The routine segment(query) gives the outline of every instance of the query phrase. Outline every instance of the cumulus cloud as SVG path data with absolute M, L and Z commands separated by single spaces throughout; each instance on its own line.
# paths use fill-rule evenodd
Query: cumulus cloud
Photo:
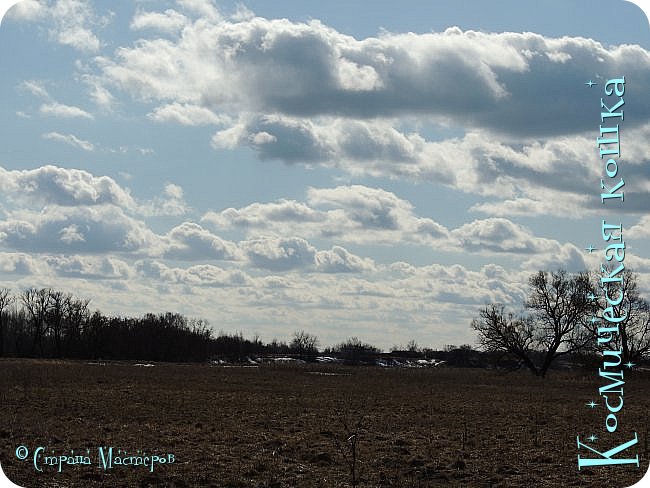
M 214 145 L 226 147 L 249 146 L 257 152 L 261 159 L 278 159 L 287 162 L 318 163 L 339 168 L 357 176 L 383 176 L 442 184 L 464 192 L 494 198 L 513 200 L 508 210 L 513 211 L 533 200 L 539 200 L 541 195 L 557 202 L 558 195 L 565 195 L 568 203 L 562 210 L 576 217 L 585 203 L 584 195 L 591 192 L 589 178 L 598 179 L 603 170 L 594 155 L 593 137 L 581 136 L 559 136 L 547 141 L 537 141 L 509 143 L 481 131 L 468 132 L 462 136 L 438 141 L 428 141 L 418 134 L 400 132 L 385 121 L 354 121 L 338 119 L 329 122 L 309 120 L 289 120 L 279 117 L 265 117 L 220 131 L 213 139 Z M 628 171 L 647 184 L 648 178 L 642 171 L 639 163 L 645 160 L 640 143 L 649 131 L 649 125 L 632 130 L 627 137 L 628 153 L 632 159 Z M 482 210 L 489 208 L 489 203 L 484 207 L 479 205 L 475 209 Z M 535 211 L 532 205 L 526 205 L 526 209 Z M 264 138 L 258 138 L 257 134 L 265 134 Z
M 309 188 L 307 195 L 307 202 L 284 200 L 268 203 L 255 203 L 239 209 L 229 208 L 219 212 L 207 212 L 201 220 L 218 228 L 242 228 L 250 235 L 265 233 L 281 236 L 294 234 L 309 237 L 318 237 L 362 244 L 383 244 L 408 243 L 430 244 L 447 238 L 447 229 L 430 219 L 416 216 L 412 204 L 385 190 L 356 185 L 324 189 Z
M 168 244 L 164 254 L 166 258 L 185 260 L 234 260 L 243 259 L 243 255 L 239 250 L 236 244 L 225 240 L 203 228 L 198 224 L 189 222 L 185 222 L 175 227 L 167 234 Z
M 113 178 L 106 176 L 96 176 L 84 170 L 47 165 L 35 169 L 27 170 L 6 170 L 0 166 L 0 189 L 7 200 L 34 208 L 34 204 L 66 206 L 90 206 L 113 205 L 129 213 L 148 217 L 155 216 L 180 216 L 186 214 L 190 209 L 184 198 L 184 191 L 180 186 L 172 183 L 166 184 L 161 195 L 147 201 L 139 201 L 133 198 L 129 189 L 121 186 Z
M 460 227 L 451 232 L 452 237 L 458 240 L 460 246 L 471 251 L 485 251 L 532 254 L 546 253 L 558 249 L 558 242 L 533 236 L 531 231 L 504 218 L 489 218 L 484 220 L 476 220 Z
M 247 13 L 236 20 L 219 14 L 211 2 L 193 1 L 179 4 L 187 23 L 181 35 L 164 38 L 150 36 L 97 61 L 98 78 L 104 86 L 125 91 L 133 97 L 156 105 L 149 115 L 153 120 L 192 125 L 221 125 L 212 138 L 214 148 L 250 147 L 261 159 L 334 167 L 353 175 L 428 181 L 487 198 L 471 209 L 488 214 L 514 215 L 550 213 L 575 219 L 598 207 L 584 196 L 592 190 L 588 182 L 603 173 L 593 161 L 593 137 L 585 134 L 594 127 L 583 115 L 594 103 L 582 82 L 566 82 L 560 91 L 547 88 L 558 80 L 581 80 L 587 72 L 602 86 L 606 81 L 602 66 L 640 81 L 639 91 L 650 87 L 650 54 L 638 45 L 605 46 L 593 40 L 576 37 L 551 38 L 532 33 L 486 33 L 450 28 L 442 32 L 415 34 L 388 33 L 357 40 L 317 21 L 304 23 L 260 18 Z M 632 159 L 631 175 L 643 182 L 642 193 L 650 190 L 650 181 L 638 165 L 647 159 L 636 133 L 648 134 L 650 127 L 638 124 L 644 114 L 650 115 L 650 100 L 635 100 L 635 111 L 642 116 L 625 123 L 630 132 L 627 153 Z M 428 140 L 414 128 L 424 125 L 433 130 L 463 127 L 454 138 Z M 647 211 L 650 199 L 640 199 L 635 207 L 627 206 L 626 213 Z M 547 203 L 564 200 L 562 209 Z
M 47 264 L 28 254 L 24 253 L 20 253 L 0 252 L 0 271 L 7 274 L 26 275 L 40 275 L 47 274 L 49 271 Z
M 240 270 L 228 270 L 212 265 L 205 264 L 192 266 L 188 268 L 184 268 L 170 267 L 159 261 L 144 260 L 136 262 L 136 269 L 144 277 L 165 282 L 199 286 L 222 287 L 246 287 L 252 284 L 251 278 L 245 273 Z
M 650 216 L 646 215 L 641 218 L 638 223 L 632 226 L 629 230 L 624 233 L 626 237 L 630 237 L 636 239 L 638 239 L 650 237 Z
M 190 209 L 184 198 L 184 192 L 181 186 L 171 183 L 167 183 L 164 188 L 163 195 L 159 197 L 155 197 L 152 201 L 141 204 L 139 211 L 147 216 L 158 216 L 162 215 L 173 216 L 178 216 L 186 214 Z
M 58 275 L 71 278 L 94 279 L 127 280 L 133 277 L 134 273 L 129 264 L 122 260 L 107 256 L 87 256 L 78 255 L 68 256 L 58 256 L 48 255 L 44 259 L 52 269 Z
M 223 18 L 215 4 L 212 0 L 177 0 L 178 5 L 191 15 L 204 19 L 211 22 L 218 22 Z
M 460 264 L 445 265 L 441 264 L 434 264 L 423 266 L 414 266 L 408 263 L 399 262 L 389 265 L 389 286 L 395 289 L 407 290 L 406 296 L 402 298 L 410 301 L 418 297 L 424 300 L 428 296 L 437 303 L 472 305 L 478 308 L 486 303 L 499 303 L 520 305 L 525 295 L 527 276 L 526 272 L 507 270 L 501 266 L 494 264 L 483 265 L 479 270 L 472 270 Z
M 136 30 L 151 29 L 171 34 L 176 33 L 181 30 L 184 26 L 188 24 L 188 19 L 184 15 L 173 9 L 168 9 L 161 13 L 157 12 L 150 12 L 140 11 L 136 14 L 131 23 L 131 29 Z
M 295 270 L 300 270 L 306 272 L 314 271 L 324 273 L 369 273 L 375 270 L 375 264 L 372 259 L 359 257 L 351 253 L 341 246 L 334 246 L 329 250 L 319 251 L 303 238 L 295 237 L 261 237 L 240 242 L 239 246 L 245 254 L 252 266 L 276 272 Z
M 284 271 L 297 268 L 303 268 L 315 264 L 316 249 L 304 239 L 295 237 L 285 238 L 263 237 L 240 242 L 240 247 L 246 254 L 253 266 L 268 269 L 274 271 Z
M 339 246 L 333 246 L 331 250 L 323 251 L 318 251 L 315 256 L 316 270 L 328 273 L 345 273 L 349 272 L 360 273 L 368 273 L 375 270 L 375 265 L 372 259 L 359 257 L 349 252 L 344 248 Z
M 583 272 L 588 269 L 594 269 L 596 265 L 588 265 L 587 262 L 590 259 L 585 257 L 585 252 L 569 242 L 561 245 L 553 252 L 542 253 L 530 257 L 522 263 L 522 269 L 528 270 L 532 273 L 541 270 L 551 270 L 564 269 L 571 273 Z
M 40 212 L 22 211 L 16 212 L 4 221 L 0 221 L 0 242 L 4 247 L 15 250 L 29 252 L 94 253 L 124 252 L 137 254 L 154 252 L 160 245 L 160 240 L 144 223 L 126 215 L 120 208 L 110 205 L 91 207 L 48 207 Z
M 355 119 L 411 115 L 434 116 L 463 126 L 486 129 L 512 135 L 541 137 L 589 130 L 588 121 L 581 115 L 591 101 L 580 83 L 549 91 L 548 84 L 559 79 L 581 80 L 585 73 L 599 74 L 605 65 L 613 73 L 625 73 L 642 83 L 639 89 L 643 91 L 650 69 L 650 54 L 641 47 L 628 45 L 606 47 L 593 40 L 576 37 L 549 38 L 533 33 L 486 33 L 450 28 L 443 32 L 422 34 L 384 34 L 359 40 L 341 33 L 317 21 L 302 23 L 253 17 L 236 22 L 223 19 L 208 2 L 184 2 L 203 18 L 185 27 L 182 36 L 172 39 L 148 38 L 117 52 L 115 57 L 99 60 L 105 82 L 144 100 L 186 103 L 227 110 L 299 117 L 340 116 Z M 650 114 L 650 102 L 638 100 L 635 110 Z
M 97 177 L 84 170 L 63 168 L 51 165 L 47 165 L 31 170 L 7 170 L 0 167 L 0 189 L 4 196 L 16 200 L 26 199 L 33 202 L 66 206 L 111 204 L 128 209 L 135 209 L 136 204 L 130 193 L 117 184 L 112 178 L 105 176 Z
M 170 181 L 158 196 L 142 202 L 111 178 L 50 166 L 24 171 L 0 170 L 1 212 L 0 247 L 0 271 L 13 274 L 112 282 L 92 289 L 100 296 L 109 286 L 149 290 L 149 305 L 169 290 L 204 312 L 217 298 L 227 324 L 256 323 L 288 324 L 292 331 L 300 319 L 372 331 L 403 337 L 403 324 L 441 334 L 468 322 L 484 302 L 521 305 L 528 275 L 538 269 L 585 269 L 585 253 L 574 245 L 535 235 L 535 231 L 504 217 L 545 215 L 578 218 L 602 208 L 595 191 L 603 171 L 594 148 L 594 123 L 583 115 L 593 108 L 594 92 L 584 88 L 585 72 L 603 87 L 603 71 L 627 74 L 639 93 L 650 88 L 648 52 L 638 46 L 605 46 L 588 39 L 566 37 L 554 39 L 531 33 L 484 33 L 451 28 L 438 34 L 388 33 L 357 40 L 321 23 L 261 19 L 241 6 L 233 16 L 223 15 L 211 0 L 178 0 L 173 8 L 158 12 L 137 10 L 129 26 L 141 40 L 76 65 L 91 100 L 101 109 L 110 110 L 119 103 L 129 111 L 132 104 L 117 97 L 118 93 L 146 103 L 141 113 L 154 123 L 206 126 L 214 148 L 249 148 L 259 159 L 333 168 L 349 182 L 369 177 L 425 182 L 481 197 L 469 209 L 489 216 L 447 228 L 437 222 L 436 208 L 428 216 L 406 199 L 386 189 L 352 184 L 308 189 L 303 199 L 283 199 L 206 212 L 199 224 L 179 218 L 191 213 L 183 188 Z M 23 1 L 13 18 L 41 23 L 52 39 L 94 56 L 102 46 L 94 30 L 105 23 L 81 0 Z M 650 99 L 634 100 L 635 117 L 625 118 L 623 178 L 634 183 L 623 211 L 644 214 L 650 209 L 647 147 L 650 126 L 637 122 L 650 113 Z M 380 263 L 376 246 L 419 246 L 413 256 L 457 257 L 472 252 L 471 265 Z M 26 80 L 20 90 L 39 98 L 40 114 L 89 120 L 94 116 L 80 107 L 54 101 L 43 81 Z M 51 131 L 42 137 L 86 150 L 111 150 L 73 136 Z M 157 233 L 148 228 L 147 217 L 177 217 L 151 220 L 173 224 Z M 628 234 L 644 238 L 649 222 L 642 217 Z M 484 256 L 509 267 L 478 264 Z M 115 150 L 149 153 L 150 149 L 131 146 Z
M 507 254 L 527 257 L 520 266 L 532 272 L 541 269 L 553 269 L 563 268 L 573 272 L 583 271 L 587 268 L 582 251 L 570 243 L 561 243 L 555 240 L 535 236 L 530 229 L 504 218 L 490 218 L 482 220 L 476 220 L 451 231 L 451 235 L 460 248 L 471 252 L 491 254 Z

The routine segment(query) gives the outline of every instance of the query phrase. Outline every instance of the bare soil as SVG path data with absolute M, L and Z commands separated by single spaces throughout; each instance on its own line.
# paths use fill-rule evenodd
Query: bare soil
M 544 381 L 524 372 L 506 374 L 481 369 L 399 369 L 310 365 L 294 366 L 220 367 L 207 365 L 156 364 L 152 368 L 122 363 L 0 359 L 0 464 L 9 478 L 24 487 L 299 487 L 352 487 L 353 479 L 350 464 L 354 464 L 357 487 L 436 487 L 441 486 L 496 487 L 625 487 L 636 483 L 648 469 L 648 428 L 650 412 L 650 373 L 625 371 L 625 401 L 615 434 L 607 433 L 597 370 L 566 373 L 553 372 Z M 603 452 L 632 438 L 636 432 L 639 442 L 616 458 L 639 454 L 640 468 L 623 465 L 577 469 L 577 434 L 583 439 L 594 433 L 599 439 L 590 444 Z M 141 466 L 116 466 L 106 471 L 99 466 L 98 446 L 157 455 L 174 453 L 175 463 L 156 466 L 153 473 Z M 93 465 L 64 465 L 59 473 L 56 467 L 41 465 L 43 472 L 36 472 L 31 455 L 39 445 L 49 454 L 88 453 Z M 28 447 L 29 455 L 24 462 L 15 456 L 18 446 Z M 593 410 L 584 404 L 592 399 L 600 404 Z

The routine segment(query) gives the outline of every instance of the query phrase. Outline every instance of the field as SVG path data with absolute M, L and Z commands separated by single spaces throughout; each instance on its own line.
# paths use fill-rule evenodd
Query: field
M 422 369 L 302 365 L 296 366 L 220 367 L 206 365 L 157 364 L 150 367 L 119 363 L 0 359 L 0 461 L 6 474 L 19 485 L 34 487 L 136 486 L 147 487 L 350 487 L 354 477 L 358 487 L 514 486 L 549 487 L 584 486 L 602 487 L 629 486 L 639 479 L 648 467 L 648 422 L 650 414 L 650 377 L 648 372 L 626 372 L 625 403 L 616 434 L 606 434 L 604 407 L 588 408 L 584 404 L 592 399 L 599 403 L 597 371 L 552 374 L 542 381 L 527 373 L 500 373 L 488 370 L 443 368 Z M 603 451 L 632 438 L 635 430 L 640 442 L 623 454 L 639 454 L 642 467 L 606 466 L 577 470 L 576 434 L 583 439 L 594 432 L 600 439 L 592 444 Z M 174 453 L 175 463 L 155 466 L 154 473 L 142 466 L 115 466 L 107 471 L 99 467 L 98 446 L 157 455 Z M 93 465 L 63 465 L 60 474 L 55 466 L 41 465 L 41 474 L 34 469 L 32 453 L 40 445 L 56 455 L 88 452 Z M 17 460 L 16 449 L 23 444 L 30 450 L 26 461 Z

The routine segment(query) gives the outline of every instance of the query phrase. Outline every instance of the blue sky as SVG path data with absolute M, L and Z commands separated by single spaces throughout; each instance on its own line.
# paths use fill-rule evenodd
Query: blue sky
M 626 264 L 638 271 L 644 292 L 650 291 L 648 137 L 650 133 L 650 29 L 639 8 L 627 2 L 428 2 L 213 2 L 206 0 L 107 2 L 24 0 L 7 14 L 0 29 L 0 268 L 4 287 L 53 286 L 91 298 L 93 306 L 114 314 L 174 311 L 207 319 L 215 329 L 287 340 L 296 328 L 313 332 L 325 346 L 354 335 L 385 348 L 412 340 L 435 347 L 474 342 L 469 323 L 484 303 L 500 302 L 518 310 L 526 291 L 527 278 L 538 269 L 596 269 L 602 255 L 586 255 L 584 247 L 599 240 L 599 220 L 607 216 L 623 223 L 627 245 Z M 626 75 L 625 119 L 621 124 L 621 174 L 627 182 L 625 204 L 604 209 L 598 197 L 602 168 L 595 143 L 605 80 Z M 599 83 L 591 89 L 583 85 L 590 78 Z

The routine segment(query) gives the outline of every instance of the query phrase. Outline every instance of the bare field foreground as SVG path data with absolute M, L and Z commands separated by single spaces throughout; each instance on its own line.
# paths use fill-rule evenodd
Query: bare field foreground
M 138 367 L 133 363 L 0 359 L 0 394 L 2 413 L 0 428 L 0 464 L 11 480 L 25 487 L 55 487 L 132 486 L 141 487 L 351 487 L 417 487 L 462 486 L 564 487 L 568 486 L 627 487 L 639 480 L 648 468 L 648 434 L 650 379 L 648 372 L 625 371 L 625 402 L 616 434 L 604 431 L 605 411 L 602 404 L 593 409 L 584 405 L 592 399 L 600 404 L 598 369 L 571 373 L 552 372 L 545 381 L 526 373 L 505 373 L 475 369 L 399 369 L 308 365 L 294 366 L 222 367 L 199 364 L 159 364 Z M 584 438 L 594 433 L 599 439 L 590 444 L 603 452 L 633 437 L 636 431 L 639 442 L 623 454 L 639 454 L 641 466 L 605 466 L 577 469 L 577 434 Z M 116 464 L 125 450 L 128 456 L 173 455 L 174 462 L 150 467 Z M 85 455 L 92 464 L 47 465 L 44 456 L 57 457 Z M 112 468 L 103 468 L 98 449 L 113 447 Z M 35 470 L 34 453 L 42 446 L 37 464 L 43 472 Z M 24 462 L 17 458 L 19 446 L 26 447 Z

